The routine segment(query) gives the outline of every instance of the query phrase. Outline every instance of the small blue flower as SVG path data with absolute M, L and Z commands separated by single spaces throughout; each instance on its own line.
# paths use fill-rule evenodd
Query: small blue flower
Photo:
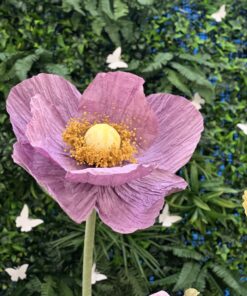
M 197 34 L 200 39 L 205 41 L 206 40 L 208 39 L 208 35 L 206 33 L 202 32 L 201 32 Z

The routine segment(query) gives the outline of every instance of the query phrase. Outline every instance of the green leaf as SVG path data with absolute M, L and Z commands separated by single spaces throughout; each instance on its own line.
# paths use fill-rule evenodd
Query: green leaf
M 113 1 L 114 13 L 114 19 L 117 20 L 121 18 L 122 17 L 127 15 L 129 11 L 127 4 L 124 3 L 120 0 L 115 0 Z
M 181 272 L 180 272 L 178 280 L 174 288 L 173 287 L 173 291 L 177 291 L 181 289 L 184 290 L 184 289 L 192 287 L 200 271 L 200 264 L 191 262 L 186 262 L 183 266 Z
M 211 210 L 209 206 L 198 197 L 193 197 L 193 201 L 196 206 L 204 210 L 209 211 Z
M 236 280 L 229 270 L 227 270 L 224 266 L 217 264 L 210 264 L 210 267 L 216 275 L 222 279 L 226 284 L 226 285 L 230 287 L 236 292 L 240 295 L 245 296 L 246 296 L 246 289 L 244 293 L 242 286 L 241 288 L 241 286 Z
M 234 203 L 226 199 L 218 198 L 214 198 L 216 199 L 211 199 L 210 202 L 217 205 L 221 206 L 223 208 L 233 208 L 233 209 L 238 207 L 242 207 L 239 204 L 235 203 Z
M 169 53 L 159 53 L 154 56 L 153 62 L 152 62 L 141 72 L 151 72 L 162 68 L 162 66 L 166 65 L 168 62 L 169 61 L 173 58 L 173 54 Z
M 199 189 L 198 171 L 198 169 L 194 161 L 191 163 L 190 174 L 190 182 L 191 188 L 193 192 L 198 193 Z
M 154 0 L 137 0 L 138 2 L 139 3 L 143 5 L 152 5 L 154 2 Z
M 63 2 L 63 9 L 66 11 L 71 11 L 73 9 L 79 13 L 83 15 L 85 15 L 85 13 L 81 10 L 80 3 L 81 5 L 81 0 L 62 0 Z
M 57 64 L 47 64 L 46 66 L 45 64 L 45 69 L 50 73 L 60 75 L 65 77 L 69 74 L 69 70 L 68 69 L 65 65 Z
M 201 76 L 197 73 L 195 73 L 195 69 L 191 68 L 192 67 L 186 66 L 172 61 L 171 66 L 175 69 L 181 74 L 189 80 L 190 80 L 200 85 L 202 85 L 208 88 L 211 88 L 212 90 L 212 86 L 211 84 L 205 77 Z
M 167 78 L 170 82 L 173 85 L 179 90 L 183 93 L 189 97 L 193 96 L 192 95 L 191 91 L 189 89 L 185 83 L 184 83 L 182 78 L 180 74 L 170 69 L 168 69 L 166 70 L 167 76 Z
M 195 62 L 199 64 L 207 66 L 211 68 L 215 68 L 215 64 L 207 61 L 207 57 L 208 58 L 211 56 L 199 55 L 197 56 L 188 54 L 186 53 L 182 53 L 184 54 L 179 54 L 179 58 L 192 62 Z
M 57 295 L 62 296 L 72 296 L 74 295 L 72 291 L 68 285 L 63 281 L 60 281 L 59 284 L 59 294 Z
M 32 67 L 33 63 L 38 60 L 39 56 L 35 54 L 32 54 L 22 59 L 17 60 L 17 61 L 14 66 L 15 75 L 20 79 L 18 80 L 23 80 L 27 78 L 28 73 Z

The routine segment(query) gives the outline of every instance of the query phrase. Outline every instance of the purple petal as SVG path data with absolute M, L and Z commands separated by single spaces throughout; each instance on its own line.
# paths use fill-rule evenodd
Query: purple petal
M 30 104 L 31 98 L 39 94 L 56 107 L 65 121 L 74 116 L 78 107 L 79 101 L 81 95 L 74 86 L 63 78 L 59 76 L 51 74 L 46 74 L 42 73 L 29 79 L 27 79 L 12 88 L 7 99 L 7 108 L 14 131 L 18 140 L 27 141 L 25 134 L 27 124 L 28 124 L 31 119 L 31 113 Z
M 101 220 L 115 231 L 122 233 L 130 233 L 140 229 L 148 228 L 154 224 L 155 220 L 163 206 L 164 202 L 164 197 L 172 193 L 186 189 L 187 184 L 183 179 L 169 172 L 157 169 L 150 174 L 140 179 L 135 180 L 127 184 L 120 186 L 113 187 L 107 186 L 103 186 L 99 187 L 99 195 L 97 199 L 96 206 Z
M 65 180 L 65 171 L 59 166 L 39 153 L 39 152 L 28 144 L 21 144 L 17 142 L 14 146 L 13 157 L 14 161 L 25 169 L 28 173 L 32 175 L 36 180 L 58 203 L 71 219 L 78 223 L 84 221 L 94 208 L 97 196 L 97 187 L 87 184 L 71 183 Z
M 146 100 L 143 90 L 143 86 L 144 80 L 141 78 L 133 74 L 125 72 L 110 72 L 106 73 L 99 73 L 83 93 L 80 103 L 80 109 L 81 115 L 85 110 L 93 118 L 109 116 L 111 121 L 117 123 L 124 122 L 132 129 L 136 128 L 137 142 L 141 149 L 145 149 L 153 143 L 157 133 L 157 120 L 155 115 Z
M 33 97 L 32 96 L 30 105 L 32 117 L 26 128 L 26 135 L 29 142 L 33 147 L 38 149 L 40 153 L 52 159 L 56 162 L 63 168 L 67 171 L 71 169 L 73 170 L 77 168 L 76 161 L 69 156 L 64 150 L 66 146 L 62 139 L 62 133 L 64 130 L 66 125 L 66 121 L 63 116 L 58 107 L 51 102 L 47 98 L 40 95 L 37 95 Z
M 168 171 L 175 172 L 189 161 L 200 139 L 203 128 L 203 119 L 200 112 L 185 98 L 168 94 L 154 94 L 147 97 L 148 101 L 157 115 L 159 123 L 159 134 L 155 141 L 155 142 L 145 154 L 144 156 L 139 159 L 140 163 L 158 164 L 159 166 Z
M 94 185 L 111 186 L 118 186 L 136 179 L 141 178 L 149 174 L 154 170 L 154 166 L 134 164 L 129 164 L 122 167 L 102 168 L 88 168 L 81 170 L 75 170 L 71 171 L 66 174 L 66 179 L 69 181 L 74 182 L 89 183 Z

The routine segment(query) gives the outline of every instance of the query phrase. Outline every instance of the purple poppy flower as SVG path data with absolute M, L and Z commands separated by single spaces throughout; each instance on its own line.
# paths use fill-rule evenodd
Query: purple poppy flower
M 196 147 L 203 129 L 203 123 L 202 116 L 189 101 L 182 97 L 169 94 L 153 94 L 145 97 L 143 90 L 143 79 L 135 75 L 124 72 L 111 72 L 107 73 L 99 73 L 82 95 L 70 82 L 59 76 L 50 74 L 40 74 L 24 81 L 12 88 L 7 100 L 7 108 L 17 141 L 14 146 L 13 157 L 14 161 L 30 173 L 43 188 L 56 200 L 64 211 L 77 223 L 84 222 L 95 207 L 102 221 L 116 231 L 123 233 L 129 233 L 152 226 L 164 203 L 164 197 L 172 193 L 185 189 L 187 185 L 185 181 L 174 173 L 189 161 Z M 99 157 L 98 153 L 91 153 L 90 149 L 95 145 L 101 145 L 107 138 L 115 144 L 118 143 L 119 147 L 114 146 L 113 160 L 107 168 L 100 162 L 97 166 L 93 165 L 96 160 L 90 161 L 91 157 Z M 91 129 L 84 136 L 76 130 L 74 126 L 67 127 L 73 118 L 81 119 L 84 115 L 86 119 L 85 124 L 78 121 L 76 124 L 85 127 L 94 126 L 97 121 L 96 135 Z M 111 133 L 114 129 L 111 122 L 118 126 L 124 124 L 128 127 L 128 131 L 120 128 L 118 132 Z M 107 136 L 102 140 L 99 130 L 107 125 Z M 135 154 L 134 164 L 126 158 L 120 156 L 122 152 L 133 160 L 131 153 Z M 68 145 L 66 139 L 75 146 L 68 153 Z M 109 120 L 107 124 L 100 125 L 105 119 Z M 135 137 L 135 141 L 131 142 L 130 135 Z M 123 143 L 127 143 L 126 149 L 122 148 Z M 74 131 L 75 138 L 69 138 Z M 120 159 L 118 164 L 114 158 Z M 126 135 L 130 137 L 123 140 Z

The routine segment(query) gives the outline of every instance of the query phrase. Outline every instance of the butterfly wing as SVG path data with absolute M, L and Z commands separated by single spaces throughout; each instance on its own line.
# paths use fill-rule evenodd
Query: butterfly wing
M 25 222 L 28 218 L 29 213 L 29 209 L 27 205 L 25 203 L 23 207 L 23 208 L 20 214 L 16 219 L 16 227 L 22 227 L 23 223 L 25 223 Z
M 17 270 L 13 268 L 6 268 L 5 271 L 10 275 L 11 279 L 11 281 L 16 281 L 14 282 L 18 281 L 18 270 Z
M 43 220 L 39 219 L 31 219 L 29 218 L 24 221 L 23 222 L 21 227 L 21 231 L 24 232 L 28 232 L 32 230 L 32 228 L 33 228 L 43 223 Z
M 224 18 L 226 15 L 226 8 L 225 10 L 226 6 L 227 5 L 222 5 L 219 10 L 219 16 L 220 14 L 221 18 Z
M 121 60 L 118 61 L 113 63 L 111 63 L 107 66 L 111 69 L 123 68 L 127 68 L 128 66 L 129 65 Z
M 224 17 L 226 16 L 225 5 L 222 5 L 218 11 L 211 15 L 211 17 L 215 19 L 215 21 L 220 22 L 221 22 Z
M 171 216 L 167 216 L 166 219 L 163 220 L 162 225 L 162 226 L 167 227 L 171 227 L 172 225 L 173 224 L 181 220 L 182 218 L 182 217 L 175 215 L 169 215 Z
M 198 94 L 200 93 L 195 93 L 191 102 L 192 102 L 192 103 L 198 111 L 199 110 L 203 107 L 201 105 L 205 104 L 205 100 L 201 98 L 202 97 Z
M 29 265 L 28 264 L 24 264 L 17 269 L 18 273 L 18 275 L 22 280 L 26 278 L 26 272 Z
M 115 49 L 113 53 L 107 56 L 106 62 L 109 63 L 114 63 L 120 61 L 121 55 L 121 47 L 119 47 Z
M 103 274 L 101 274 L 97 272 L 96 272 L 95 276 L 96 282 L 104 280 L 108 279 L 107 278 L 107 276 Z
M 32 226 L 32 228 L 37 226 L 45 222 L 41 219 L 29 219 L 29 224 L 31 228 Z
M 247 123 L 243 124 L 237 124 L 237 127 L 240 128 L 247 136 Z

